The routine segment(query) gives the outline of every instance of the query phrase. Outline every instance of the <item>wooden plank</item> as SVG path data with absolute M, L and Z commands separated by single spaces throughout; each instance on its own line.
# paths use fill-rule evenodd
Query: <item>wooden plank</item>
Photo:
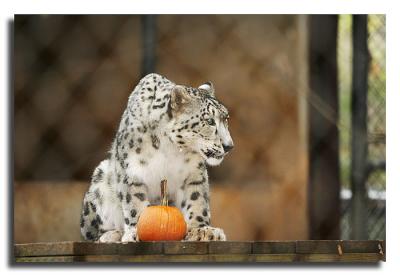
M 121 256 L 109 255 L 93 255 L 79 256 L 75 257 L 74 261 L 79 262 L 122 262 L 145 263 L 153 262 L 160 263 L 177 262 L 204 263 L 221 262 L 225 263 L 242 262 L 292 262 L 296 260 L 296 254 L 275 254 L 271 255 L 255 254 L 218 254 L 194 255 L 188 254 L 186 255 L 141 255 L 131 256 L 125 255 Z
M 277 241 L 269 241 L 267 242 L 253 242 L 252 247 L 252 253 L 255 254 L 283 254 L 296 253 L 296 242 L 284 241 L 285 242 Z
M 343 241 L 341 242 L 343 251 L 345 253 L 379 253 L 379 245 L 381 242 L 377 240 L 375 241 L 369 240 L 371 241 L 359 241 L 353 240 L 355 241 Z
M 124 244 L 120 243 L 107 244 L 87 242 L 67 242 L 53 243 L 19 244 L 15 245 L 15 262 L 57 262 L 90 261 L 97 262 L 101 261 L 114 262 L 118 261 L 127 262 L 224 262 L 342 262 L 375 262 L 381 260 L 385 261 L 385 241 L 341 241 L 337 240 L 311 241 L 291 241 L 243 242 L 141 242 Z M 339 243 L 342 247 L 340 256 L 338 248 Z
M 379 252 L 382 257 L 382 260 L 385 261 L 386 261 L 386 240 L 382 240 L 384 241 L 380 241 L 381 248 L 379 249 L 381 249 L 380 252 Z
M 162 243 L 158 242 L 141 242 L 119 243 L 102 243 L 84 242 L 80 242 L 75 244 L 74 249 L 74 255 L 129 255 L 143 255 L 162 254 Z
M 74 262 L 76 257 L 74 256 L 35 256 L 31 257 L 19 257 L 15 258 L 15 262 L 18 263 L 37 263 L 35 262 L 44 263 L 65 262 Z
M 382 259 L 380 255 L 375 253 L 350 253 L 341 255 L 335 254 L 296 254 L 296 262 L 341 262 L 362 263 L 375 263 L 381 261 Z
M 213 242 L 209 242 L 208 249 L 208 253 L 211 254 L 251 254 L 252 252 L 252 243 L 250 242 L 229 242 L 211 241 Z
M 162 254 L 163 252 L 163 243 L 161 242 L 129 242 L 131 243 L 123 244 L 119 244 L 118 247 L 118 255 L 153 255 Z
M 251 263 L 256 262 L 272 262 L 276 263 L 303 262 L 322 262 L 327 263 L 332 262 L 375 263 L 381 261 L 381 255 L 374 253 L 350 253 L 341 255 L 333 254 L 217 254 L 195 255 L 190 254 L 184 255 L 102 255 L 68 256 L 31 257 L 23 257 L 15 259 L 18 262 L 104 262 L 123 262 L 144 263 L 155 262 L 159 263 L 174 262 L 188 262 L 192 263 L 196 262 L 211 263 L 209 262 L 236 263 L 247 262 Z
M 207 254 L 208 252 L 208 243 L 210 242 L 165 242 L 164 245 L 164 254 Z
M 297 241 L 296 244 L 296 253 L 303 254 L 337 254 L 339 255 L 338 247 L 339 241 L 337 240 L 314 241 L 309 240 L 311 241 Z
M 105 243 L 83 242 L 76 242 L 74 245 L 74 254 L 75 256 L 84 255 L 107 255 L 118 254 L 119 246 L 121 246 L 117 243 Z
M 74 242 L 59 242 L 55 243 L 38 243 L 18 244 L 14 245 L 14 256 L 22 257 L 25 256 L 39 256 L 68 255 L 73 255 L 74 253 L 73 246 L 74 248 Z
M 339 255 L 338 245 L 340 245 L 342 254 L 349 253 L 380 253 L 379 248 L 379 244 L 382 242 L 377 240 L 359 241 L 355 241 L 349 240 L 345 241 L 337 240 L 329 240 L 325 241 L 296 241 L 296 253 L 303 254 L 335 254 L 335 253 Z
M 296 259 L 295 254 L 282 254 L 266 255 L 258 254 L 260 255 L 250 254 L 202 254 L 198 255 L 188 254 L 183 255 L 145 255 L 127 256 L 129 255 L 122 256 L 106 255 L 100 256 L 96 255 L 78 256 L 74 261 L 89 262 L 127 262 L 142 263 L 155 262 L 159 263 L 172 262 L 186 262 L 195 263 L 204 262 L 208 263 L 215 262 L 222 262 L 226 263 L 239 262 L 290 262 Z

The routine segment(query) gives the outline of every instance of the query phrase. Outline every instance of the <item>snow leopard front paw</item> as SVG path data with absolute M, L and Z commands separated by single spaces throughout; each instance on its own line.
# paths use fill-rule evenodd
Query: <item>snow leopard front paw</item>
M 185 240 L 190 241 L 226 241 L 226 237 L 223 230 L 222 229 L 208 226 L 204 226 L 206 227 L 197 228 L 193 228 L 189 229 L 187 235 L 185 236 Z
M 137 230 L 138 229 L 134 228 L 127 231 L 125 231 L 121 239 L 121 242 L 124 243 L 131 242 L 135 242 L 139 241 L 139 238 L 137 234 Z
M 99 240 L 100 243 L 116 243 L 121 241 L 121 237 L 122 235 L 121 231 L 115 230 L 110 230 L 112 231 L 108 231 L 103 234 L 102 235 Z

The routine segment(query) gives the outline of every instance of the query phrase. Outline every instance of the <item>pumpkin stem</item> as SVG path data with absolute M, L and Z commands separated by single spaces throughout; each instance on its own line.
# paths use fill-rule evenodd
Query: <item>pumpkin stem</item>
M 165 179 L 161 181 L 161 205 L 164 206 L 168 206 L 168 202 L 167 185 L 167 179 L 166 181 Z

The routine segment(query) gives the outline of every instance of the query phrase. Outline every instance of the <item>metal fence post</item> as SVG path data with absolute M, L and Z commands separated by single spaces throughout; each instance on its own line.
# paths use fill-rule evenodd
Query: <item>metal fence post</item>
M 309 239 L 339 239 L 340 235 L 340 184 L 339 173 L 338 130 L 337 126 L 338 114 L 338 94 L 337 71 L 337 41 L 338 19 L 338 15 L 314 15 L 310 17 L 309 70 L 310 92 L 310 98 L 318 98 L 323 104 L 325 109 L 329 109 L 331 113 L 331 117 L 324 116 L 317 107 L 319 107 L 310 102 L 308 115 L 309 121 L 309 174 L 308 197 L 309 235 Z
M 141 15 L 142 38 L 142 77 L 146 75 L 155 71 L 156 57 L 156 15 Z
M 352 94 L 351 103 L 351 123 L 352 127 L 351 142 L 351 168 L 352 208 L 351 218 L 352 228 L 351 239 L 367 239 L 368 235 L 367 222 L 367 215 L 368 203 L 366 187 L 368 145 L 367 142 L 367 102 L 368 80 L 369 56 L 367 42 L 368 37 L 367 26 L 367 15 L 353 15 L 353 70 Z

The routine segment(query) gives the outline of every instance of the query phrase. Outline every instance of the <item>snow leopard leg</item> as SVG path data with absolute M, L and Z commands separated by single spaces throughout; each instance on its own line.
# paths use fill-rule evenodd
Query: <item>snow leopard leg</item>
M 136 227 L 138 219 L 141 213 L 146 207 L 150 205 L 147 194 L 148 194 L 148 190 L 147 186 L 143 181 L 136 177 L 130 177 L 126 174 L 123 179 L 123 183 L 120 183 L 118 197 L 121 202 L 122 210 L 124 218 L 124 233 L 121 239 L 121 242 L 133 242 L 139 240 Z
M 101 187 L 106 184 L 108 172 L 108 160 L 105 160 L 95 169 L 92 178 L 91 184 L 89 190 L 85 194 L 83 202 L 81 215 L 80 222 L 81 233 L 85 240 L 93 241 L 97 241 L 100 237 L 105 231 L 103 228 L 103 222 L 104 218 L 101 217 L 101 213 L 99 210 L 103 204 L 104 198 Z
M 180 204 L 181 210 L 184 214 L 188 227 L 188 231 L 185 240 L 196 241 L 227 240 L 223 230 L 219 228 L 211 227 L 210 222 L 211 217 L 209 205 L 209 188 L 207 172 L 205 169 L 205 164 L 201 163 L 199 165 L 199 173 L 195 173 L 185 180 L 185 183 L 181 186 L 182 196 L 182 200 Z

